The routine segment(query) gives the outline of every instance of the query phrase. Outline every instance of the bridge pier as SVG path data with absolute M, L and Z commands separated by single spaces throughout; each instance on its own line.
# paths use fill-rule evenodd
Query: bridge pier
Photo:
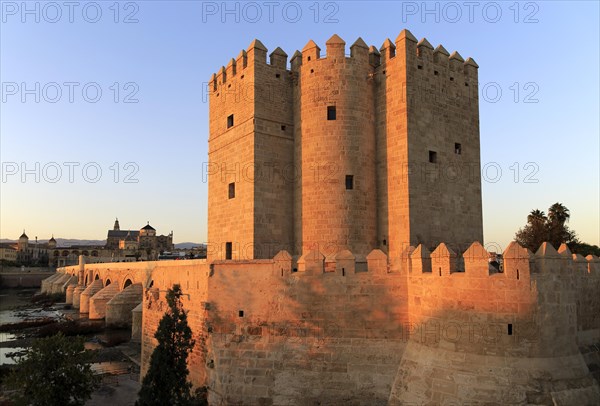
M 61 273 L 56 273 L 41 281 L 41 293 L 47 293 L 45 294 L 51 293 L 51 289 L 52 283 L 58 279 L 59 278 L 63 276 L 63 274 Z
M 107 326 L 118 327 L 131 326 L 132 322 L 132 311 L 142 302 L 143 296 L 143 289 L 141 283 L 138 283 L 130 285 L 114 296 L 106 305 L 106 315 L 105 317 Z
M 89 313 L 89 306 L 91 297 L 101 290 L 103 289 L 103 283 L 101 279 L 96 279 L 89 285 L 85 289 L 80 295 L 79 304 L 80 313 Z
M 73 293 L 72 302 L 73 308 L 78 309 L 80 308 L 80 305 L 81 295 L 86 288 L 85 286 L 79 285 L 74 288 Z
M 77 283 L 72 283 L 68 285 L 65 292 L 65 303 L 68 304 L 73 304 L 73 299 L 74 291 L 77 286 Z
M 142 317 L 143 303 L 141 302 L 131 311 L 132 323 L 132 329 L 131 342 L 141 342 L 142 332 L 143 327 L 142 324 Z
M 105 318 L 106 312 L 107 303 L 116 296 L 119 292 L 119 288 L 118 283 L 112 283 L 100 290 L 90 298 L 89 303 L 89 316 L 88 316 L 90 320 L 101 319 Z

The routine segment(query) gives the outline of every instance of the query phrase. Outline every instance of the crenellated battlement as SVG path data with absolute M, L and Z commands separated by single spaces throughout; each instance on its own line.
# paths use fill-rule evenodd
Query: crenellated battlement
M 444 73 L 463 73 L 466 78 L 477 78 L 477 71 L 479 67 L 472 57 L 468 57 L 465 61 L 458 51 L 450 53 L 440 44 L 434 49 L 427 39 L 423 37 L 419 42 L 410 31 L 405 29 L 397 37 L 394 44 L 388 37 L 378 50 L 374 45 L 368 46 L 360 36 L 349 48 L 350 54 L 346 53 L 346 42 L 335 33 L 326 43 L 326 52 L 322 56 L 321 49 L 313 40 L 309 40 L 301 51 L 295 51 L 290 60 L 290 72 L 298 72 L 302 66 L 329 58 L 339 59 L 343 61 L 353 60 L 375 67 L 384 66 L 397 57 L 396 49 L 407 49 L 407 56 L 412 56 L 418 70 L 427 70 L 438 75 L 441 69 Z M 287 55 L 279 46 L 267 56 L 268 50 L 259 40 L 255 39 L 246 50 L 242 50 L 237 57 L 232 59 L 216 73 L 212 75 L 211 80 L 213 92 L 218 87 L 245 70 L 252 63 L 287 70 Z
M 431 253 L 423 244 L 407 247 L 402 255 L 400 272 L 393 272 L 390 268 L 388 254 L 378 249 L 373 250 L 366 256 L 358 256 L 347 250 L 325 254 L 316 249 L 307 252 L 302 256 L 294 257 L 284 250 L 279 252 L 272 260 L 262 260 L 262 264 L 273 263 L 280 269 L 285 270 L 284 274 L 292 273 L 317 275 L 334 272 L 341 276 L 347 276 L 355 273 L 404 274 L 411 278 L 429 278 L 445 283 L 446 278 L 477 279 L 473 284 L 481 287 L 481 278 L 486 278 L 490 281 L 496 279 L 513 280 L 522 283 L 529 283 L 533 274 L 537 278 L 548 276 L 565 278 L 574 277 L 600 278 L 600 259 L 592 254 L 585 257 L 578 254 L 572 254 L 566 244 L 562 244 L 558 251 L 549 243 L 543 243 L 535 254 L 512 241 L 500 256 L 488 252 L 480 242 L 474 242 L 463 253 L 457 253 L 444 243 L 440 243 Z M 234 264 L 249 261 L 219 261 L 218 264 Z M 340 272 L 343 268 L 344 274 Z
M 219 86 L 226 84 L 234 78 L 244 75 L 244 74 L 249 67 L 264 66 L 268 66 L 282 70 L 287 70 L 287 59 L 288 55 L 279 47 L 269 54 L 267 59 L 268 49 L 257 38 L 249 44 L 247 49 L 241 50 L 237 57 L 231 59 L 226 66 L 222 66 L 220 70 L 212 75 L 210 79 L 211 87 L 212 92 L 217 91 Z

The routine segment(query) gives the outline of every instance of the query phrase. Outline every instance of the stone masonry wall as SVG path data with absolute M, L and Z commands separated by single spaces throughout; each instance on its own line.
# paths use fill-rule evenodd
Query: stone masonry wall
M 398 272 L 392 272 L 386 254 L 376 249 L 367 256 L 368 270 L 363 272 L 349 252 L 328 265 L 321 255 L 305 265 L 306 272 L 295 272 L 295 260 L 285 251 L 268 260 L 238 261 L 182 261 L 84 265 L 84 273 L 121 283 L 126 271 L 136 280 L 144 280 L 142 351 L 142 374 L 146 372 L 155 341 L 153 335 L 166 309 L 165 292 L 176 283 L 184 290 L 183 302 L 197 344 L 189 360 L 190 378 L 195 386 L 208 386 L 211 404 L 389 404 L 438 404 L 491 403 L 592 404 L 600 399 L 600 388 L 593 372 L 600 359 L 590 348 L 600 343 L 599 303 L 600 262 L 597 257 L 580 258 L 563 246 L 557 251 L 547 243 L 534 255 L 513 242 L 504 252 L 503 273 L 489 265 L 489 255 L 479 243 L 474 243 L 462 255 L 441 244 L 431 253 L 422 245 L 410 248 L 401 259 Z M 78 272 L 78 266 L 58 270 L 64 273 Z
M 346 55 L 346 43 L 335 34 L 327 41 L 326 55 L 322 56 L 319 46 L 311 40 L 292 56 L 288 70 L 286 53 L 278 47 L 267 57 L 267 48 L 257 39 L 210 80 L 209 195 L 209 261 L 225 259 L 225 244 L 231 243 L 231 259 L 241 260 L 270 258 L 281 248 L 296 256 L 304 256 L 308 251 L 319 250 L 328 259 L 348 249 L 361 261 L 373 249 L 381 249 L 390 256 L 392 269 L 398 267 L 397 260 L 408 246 L 423 243 L 430 249 L 442 241 L 463 251 L 472 240 L 483 241 L 482 226 L 477 73 L 478 66 L 470 57 L 465 61 L 456 51 L 451 55 L 441 46 L 434 49 L 425 38 L 419 42 L 408 30 L 403 30 L 394 43 L 387 39 L 379 51 L 359 38 L 350 47 L 350 55 Z M 235 184 L 235 197 L 229 197 L 229 184 Z M 335 109 L 335 117 L 328 112 Z

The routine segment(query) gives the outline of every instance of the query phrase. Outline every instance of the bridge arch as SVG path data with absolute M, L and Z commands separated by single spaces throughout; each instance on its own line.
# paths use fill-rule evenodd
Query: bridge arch
M 123 289 L 127 288 L 129 286 L 133 283 L 132 279 L 128 276 L 127 276 L 123 285 Z
M 110 278 L 107 278 L 105 283 L 104 286 L 105 287 L 110 285 L 111 283 L 111 282 Z

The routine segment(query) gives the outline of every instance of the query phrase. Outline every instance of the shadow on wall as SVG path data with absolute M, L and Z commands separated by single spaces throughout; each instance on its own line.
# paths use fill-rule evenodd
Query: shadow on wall
M 251 264 L 246 267 L 226 262 L 214 264 L 214 270 L 209 280 L 207 322 L 207 352 L 208 376 L 212 403 L 219 404 L 271 402 L 275 404 L 306 402 L 365 404 L 387 404 L 390 391 L 406 342 L 405 335 L 407 322 L 406 303 L 406 279 L 399 274 L 364 272 L 328 264 L 322 259 L 320 266 L 303 272 L 292 272 L 291 257 L 286 261 L 265 261 L 261 264 Z

